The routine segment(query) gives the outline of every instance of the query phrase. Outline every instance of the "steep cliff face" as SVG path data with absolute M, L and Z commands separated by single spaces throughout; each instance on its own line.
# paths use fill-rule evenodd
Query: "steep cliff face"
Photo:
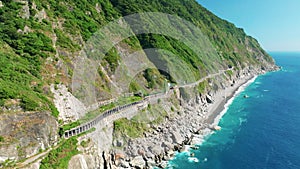
M 230 98 L 239 87 L 257 75 L 264 73 L 266 72 L 259 67 L 255 68 L 246 68 L 242 70 L 229 73 L 220 74 L 207 79 L 210 87 L 204 89 L 204 91 L 199 92 L 199 86 L 193 86 L 185 88 L 179 88 L 169 93 L 167 97 L 162 98 L 158 100 L 146 102 L 143 108 L 130 115 L 124 113 L 126 119 L 113 119 L 115 125 L 111 127 L 112 121 L 97 129 L 97 133 L 86 135 L 91 139 L 88 147 L 79 147 L 83 154 L 72 158 L 69 163 L 69 168 L 92 168 L 95 164 L 101 168 L 150 168 L 154 167 L 165 168 L 167 165 L 167 161 L 175 155 L 175 151 L 186 151 L 186 145 L 193 146 L 203 140 L 206 134 L 210 133 L 216 124 L 213 123 L 220 110 L 219 110 L 226 100 Z M 113 132 L 109 130 L 113 128 Z M 94 147 L 98 147 L 97 151 Z M 90 157 L 94 157 L 93 161 Z
M 3 139 L 0 144 L 0 159 L 2 162 L 6 160 L 19 160 L 24 159 L 31 156 L 43 151 L 50 146 L 54 145 L 58 140 L 58 135 L 57 133 L 58 129 L 58 125 L 54 117 L 51 116 L 49 112 L 27 112 L 23 113 L 21 112 L 19 113 L 8 113 L 0 115 L 0 134 Z
M 193 0 L 162 0 L 158 1 L 146 0 L 69 0 L 65 1 L 43 0 L 15 0 L 13 1 L 0 1 L 0 65 L 0 93 L 1 131 L 0 153 L 3 161 L 8 158 L 13 159 L 22 159 L 54 144 L 57 139 L 58 132 L 88 121 L 98 112 L 97 107 L 102 106 L 100 111 L 114 106 L 132 101 L 134 94 L 141 96 L 162 93 L 175 86 L 182 86 L 196 81 L 211 74 L 227 70 L 225 76 L 233 76 L 247 70 L 266 71 L 276 69 L 273 59 L 262 49 L 256 40 L 245 34 L 243 30 L 224 20 L 220 19 Z M 113 144 L 112 133 L 114 127 L 111 120 L 111 124 L 103 128 L 99 127 L 95 133 L 89 136 L 98 147 L 96 152 L 103 163 L 109 164 L 110 155 L 103 154 L 103 150 L 108 150 L 111 144 L 124 146 L 125 140 L 116 140 Z M 182 89 L 176 93 L 177 103 L 182 97 L 184 101 L 206 95 L 208 91 L 215 91 L 225 87 L 226 81 L 233 82 L 230 78 L 220 76 L 220 79 L 208 80 L 200 84 L 191 92 L 186 92 Z M 127 122 L 141 131 L 128 134 L 134 136 L 141 136 L 144 129 L 149 128 L 148 123 L 162 123 L 167 111 L 174 111 L 176 105 L 172 101 L 165 111 L 159 106 L 150 108 L 148 121 L 142 124 L 131 121 L 122 120 L 119 124 Z M 91 155 L 84 156 L 78 155 L 71 161 L 90 161 Z M 113 133 L 115 137 L 123 136 L 122 131 Z M 90 166 L 101 164 L 96 160 Z M 82 162 L 82 168 L 90 164 Z M 222 86 L 218 80 L 223 81 Z M 104 137 L 109 138 L 103 142 Z M 73 168 L 78 166 L 74 163 Z M 51 112 L 51 116 L 46 112 Z

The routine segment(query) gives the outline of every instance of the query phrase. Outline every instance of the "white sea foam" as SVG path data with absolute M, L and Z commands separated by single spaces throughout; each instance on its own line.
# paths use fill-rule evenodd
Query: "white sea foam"
M 256 75 L 255 77 L 254 77 L 244 84 L 239 87 L 237 91 L 236 90 L 232 98 L 229 99 L 224 106 L 224 108 L 222 112 L 215 118 L 213 124 L 211 125 L 215 126 L 219 124 L 217 123 L 219 123 L 221 119 L 227 111 L 229 107 L 232 103 L 236 96 L 245 90 L 245 88 L 255 81 L 257 77 Z
M 215 118 L 213 124 L 211 125 L 217 125 L 222 117 L 227 111 L 229 107 L 232 103 L 235 97 L 239 94 L 244 91 L 247 86 L 248 86 L 256 80 L 257 76 L 255 76 L 244 84 L 239 87 L 238 90 L 236 90 L 232 98 L 229 99 L 224 106 L 224 108 L 222 112 Z M 215 132 L 211 130 L 207 128 L 208 129 L 204 129 L 202 134 L 194 137 L 194 140 L 192 140 L 192 145 L 193 143 L 196 145 L 200 146 L 205 142 L 205 138 L 214 133 Z M 186 146 L 184 151 L 180 153 L 178 152 L 175 153 L 175 156 L 171 159 L 173 160 L 177 158 L 177 157 L 188 156 L 188 157 L 189 162 L 199 162 L 199 160 L 198 159 L 194 157 L 190 157 L 190 146 Z M 205 159 L 201 162 L 207 162 L 207 158 L 203 158 Z M 170 166 L 167 167 L 174 167 L 173 165 L 169 163 Z M 211 143 L 209 144 L 213 144 L 215 143 Z M 241 121 L 244 122 L 244 120 Z
M 227 111 L 229 107 L 232 103 L 236 96 L 245 90 L 245 88 L 255 81 L 258 76 L 255 76 L 244 84 L 239 87 L 238 90 L 236 90 L 232 98 L 229 99 L 224 106 L 224 108 L 214 120 L 214 123 L 213 121 L 212 126 L 217 126 L 221 119 Z M 215 133 L 216 132 L 209 129 L 204 129 L 203 133 L 197 137 L 198 136 L 194 137 L 194 140 L 192 140 L 192 143 L 196 143 L 195 145 L 201 146 L 205 141 L 205 138 L 210 136 L 210 135 Z
M 188 161 L 191 162 L 196 162 L 196 163 L 200 161 L 195 157 L 188 157 Z

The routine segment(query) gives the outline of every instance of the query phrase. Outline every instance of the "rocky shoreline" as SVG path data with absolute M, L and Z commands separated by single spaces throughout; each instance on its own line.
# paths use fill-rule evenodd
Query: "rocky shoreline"
M 165 97 L 158 100 L 152 100 L 145 104 L 143 109 L 128 109 L 129 114 L 125 112 L 117 115 L 129 119 L 136 118 L 136 116 L 149 119 L 148 115 L 155 112 L 148 111 L 149 107 L 153 107 L 157 106 L 160 108 L 154 110 L 167 113 L 163 115 L 159 113 L 164 119 L 158 123 L 146 123 L 149 130 L 143 133 L 143 137 L 135 138 L 124 137 L 124 135 L 117 136 L 114 130 L 113 121 L 119 117 L 108 119 L 102 124 L 97 127 L 96 131 L 88 134 L 79 138 L 79 142 L 91 140 L 85 148 L 78 144 L 78 149 L 82 153 L 72 157 L 69 163 L 68 169 L 86 168 L 113 169 L 136 168 L 144 169 L 145 168 L 164 168 L 168 166 L 168 161 L 174 157 L 176 152 L 189 151 L 189 148 L 198 148 L 194 145 L 201 143 L 207 135 L 211 133 L 224 112 L 224 106 L 227 106 L 226 103 L 231 101 L 239 89 L 244 86 L 256 76 L 273 70 L 277 70 L 277 67 L 271 67 L 266 70 L 258 68 L 249 67 L 242 70 L 233 71 L 233 75 L 225 74 L 219 75 L 208 81 L 209 89 L 204 92 L 197 92 L 196 86 L 186 88 L 182 89 L 178 88 L 173 91 L 170 97 Z
M 110 153 L 112 158 L 107 161 L 117 168 L 154 168 L 152 167 L 164 168 L 168 166 L 168 161 L 174 157 L 176 151 L 180 152 L 184 151 L 188 151 L 189 147 L 201 143 L 206 135 L 210 134 L 214 130 L 214 126 L 218 123 L 221 111 L 222 112 L 227 101 L 234 97 L 239 88 L 245 85 L 255 77 L 260 74 L 264 74 L 266 71 L 258 69 L 248 69 L 236 74 L 230 81 L 223 81 L 220 83 L 223 89 L 211 91 L 204 95 L 199 95 L 192 99 L 188 100 L 180 100 L 181 104 L 180 109 L 174 117 L 166 118 L 163 124 L 155 126 L 151 126 L 152 130 L 146 133 L 144 138 L 130 139 L 128 140 L 127 145 L 123 145 L 122 141 L 115 141 L 113 144 L 114 147 L 123 146 L 122 150 L 114 148 Z M 167 108 L 169 103 L 164 103 Z

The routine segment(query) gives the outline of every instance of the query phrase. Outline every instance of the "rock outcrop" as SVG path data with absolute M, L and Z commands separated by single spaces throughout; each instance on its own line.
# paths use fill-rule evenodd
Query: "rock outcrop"
M 56 143 L 58 130 L 58 120 L 65 124 L 78 120 L 88 112 L 96 109 L 101 105 L 114 102 L 126 92 L 146 93 L 155 93 L 165 87 L 165 82 L 178 82 L 172 75 L 187 76 L 187 80 L 184 84 L 207 74 L 216 73 L 212 70 L 224 70 L 229 67 L 236 68 L 232 79 L 227 75 L 209 80 L 209 86 L 212 93 L 205 92 L 199 95 L 199 88 L 193 88 L 189 89 L 179 88 L 171 99 L 179 100 L 180 104 L 175 106 L 169 99 L 162 99 L 160 104 L 156 99 L 149 100 L 149 104 L 159 104 L 164 114 L 159 115 L 161 119 L 154 124 L 146 124 L 150 131 L 144 133 L 145 138 L 130 139 L 118 138 L 113 139 L 113 120 L 123 117 L 130 119 L 139 112 L 147 109 L 148 103 L 139 108 L 134 108 L 126 115 L 120 113 L 105 121 L 101 121 L 95 132 L 79 138 L 90 137 L 92 141 L 88 147 L 81 147 L 81 154 L 74 156 L 70 162 L 69 168 L 124 168 L 150 166 L 157 165 L 161 167 L 167 166 L 165 161 L 173 156 L 174 150 L 179 151 L 183 148 L 183 144 L 193 143 L 193 138 L 201 139 L 201 135 L 196 135 L 207 131 L 201 129 L 208 127 L 203 120 L 208 118 L 209 105 L 216 102 L 215 96 L 217 91 L 231 85 L 235 85 L 239 79 L 253 75 L 255 70 L 250 67 L 250 63 L 260 67 L 264 72 L 268 70 L 274 62 L 271 57 L 261 49 L 256 41 L 232 24 L 218 18 L 199 5 L 196 1 L 164 0 L 150 2 L 134 1 L 129 5 L 124 1 L 109 1 L 101 3 L 83 1 L 79 5 L 76 0 L 67 3 L 60 1 L 37 1 L 21 0 L 5 1 L 1 0 L 0 8 L 5 9 L 7 15 L 3 15 L 2 21 L 5 29 L 1 35 L 3 41 L 1 51 L 9 51 L 9 55 L 4 52 L 3 56 L 12 56 L 5 65 L 13 65 L 3 72 L 3 81 L 7 83 L 1 92 L 1 107 L 4 113 L 0 115 L 0 162 L 9 159 L 19 160 L 35 154 Z M 166 23 L 171 23 L 170 27 L 177 25 L 182 36 L 176 34 L 150 33 L 139 36 L 132 34 L 129 39 L 119 35 L 113 36 L 115 31 L 136 33 L 132 26 L 142 24 L 148 25 L 152 30 L 162 30 L 173 33 L 149 22 L 133 24 L 118 19 L 131 13 L 149 12 L 149 5 L 155 12 L 168 13 Z M 90 88 L 96 87 L 95 92 L 90 93 L 93 97 L 86 102 L 82 102 L 69 92 L 66 86 L 72 86 L 74 76 L 79 69 L 76 60 L 83 61 L 80 54 L 89 55 L 87 63 L 95 63 L 95 69 L 89 64 L 83 64 L 83 69 L 87 68 L 87 74 L 80 74 L 86 77 L 77 82 L 86 82 Z M 28 102 L 32 102 L 40 98 L 35 107 L 27 110 L 40 110 L 50 106 L 52 96 L 48 88 L 50 82 L 60 84 L 51 86 L 51 90 L 54 95 L 54 103 L 59 112 L 59 116 L 57 120 L 47 112 L 25 112 L 21 106 L 23 90 L 28 88 L 28 93 L 36 96 Z M 93 60 L 106 44 L 94 44 L 101 37 L 94 33 L 102 29 L 113 20 L 121 22 L 121 29 L 115 29 L 111 32 L 104 32 L 114 44 L 106 58 Z M 199 33 L 184 23 L 173 23 L 172 15 L 191 21 L 195 26 L 199 25 Z M 193 43 L 183 43 L 189 33 L 192 37 L 199 34 L 201 38 L 195 38 Z M 146 47 L 164 49 L 155 51 L 155 55 L 145 52 Z M 173 7 L 182 9 L 183 13 L 174 13 Z M 13 101 L 17 104 L 2 105 L 4 101 Z M 167 59 L 169 51 L 177 57 Z M 84 91 L 90 91 L 83 86 L 77 86 Z M 156 70 L 146 73 L 150 68 Z M 20 5 L 10 3 L 18 1 Z M 10 84 L 19 84 L 12 88 Z M 18 79 L 22 76 L 31 78 Z M 200 49 L 195 52 L 193 48 Z M 168 69 L 160 69 L 161 66 Z M 150 121 L 156 118 L 150 117 Z M 145 21 L 149 20 L 140 18 Z
M 44 150 L 49 147 L 53 145 L 57 142 L 58 137 L 57 133 L 58 129 L 58 125 L 54 117 L 51 116 L 49 112 L 20 112 L 22 113 L 0 114 L 0 135 L 3 139 L 0 144 L 0 163 L 8 159 L 13 160 L 18 160 L 26 158 L 38 153 L 39 151 Z
M 212 112 L 217 111 L 218 107 L 216 104 L 221 104 L 222 100 L 225 99 L 224 94 L 224 88 L 229 88 L 229 92 L 227 97 L 230 97 L 237 88 L 249 80 L 255 75 L 264 73 L 264 70 L 249 68 L 244 70 L 235 72 L 233 77 L 226 77 L 222 76 L 216 77 L 214 81 L 212 81 L 212 86 L 214 90 L 206 91 L 210 94 L 196 94 L 193 88 L 189 89 L 185 89 L 181 92 L 185 94 L 185 99 L 181 98 L 181 105 L 179 109 L 175 110 L 176 113 L 170 112 L 170 107 L 175 106 L 167 100 L 162 100 L 161 103 L 166 111 L 168 111 L 168 117 L 161 124 L 154 126 L 146 133 L 144 138 L 130 139 L 127 145 L 122 146 L 122 153 L 126 155 L 123 160 L 119 159 L 117 163 L 114 161 L 110 162 L 119 168 L 121 164 L 129 162 L 133 168 L 150 168 L 154 166 L 164 168 L 167 166 L 167 161 L 173 157 L 175 151 L 188 151 L 189 147 L 184 145 L 193 145 L 201 142 L 204 138 L 204 136 L 212 132 L 211 126 L 217 114 Z M 233 80 L 235 81 L 234 85 L 230 82 Z M 146 164 L 143 166 L 139 166 L 144 163 Z M 113 156 L 116 153 L 111 152 Z M 119 149 L 120 147 L 115 147 Z
M 84 116 L 84 115 L 87 111 L 85 105 L 81 102 L 69 92 L 67 87 L 63 85 L 51 85 L 51 91 L 54 95 L 54 103 L 56 107 L 59 112 L 59 119 L 63 121 L 63 123 L 69 123 L 78 120 L 79 118 Z
M 130 163 L 130 166 L 138 169 L 143 169 L 146 163 L 145 162 L 142 156 L 137 156 L 133 158 Z
M 176 151 L 188 151 L 189 147 L 184 145 L 193 145 L 202 141 L 205 135 L 211 133 L 211 124 L 216 115 L 211 112 L 216 111 L 211 105 L 220 103 L 220 100 L 225 99 L 224 94 L 224 89 L 229 88 L 231 92 L 226 94 L 231 95 L 240 86 L 255 75 L 265 72 L 260 69 L 249 68 L 244 70 L 235 72 L 231 77 L 222 75 L 216 77 L 210 81 L 211 88 L 204 93 L 197 93 L 193 87 L 186 89 L 176 90 L 175 94 L 170 98 L 161 99 L 159 103 L 156 101 L 149 101 L 149 104 L 158 104 L 162 105 L 163 111 L 167 112 L 166 118 L 161 123 L 154 125 L 147 125 L 151 129 L 143 135 L 146 137 L 131 139 L 113 137 L 113 121 L 119 118 L 124 117 L 130 119 L 136 115 L 141 111 L 145 111 L 148 106 L 143 105 L 143 109 L 131 109 L 126 113 L 120 113 L 112 116 L 104 121 L 96 127 L 96 131 L 88 134 L 79 138 L 79 143 L 83 140 L 90 138 L 91 141 L 87 147 L 79 146 L 79 151 L 83 153 L 72 157 L 69 163 L 69 169 L 82 168 L 118 169 L 127 168 L 150 168 L 154 166 L 164 168 L 168 165 L 168 161 L 173 157 Z M 179 107 L 169 100 L 178 99 Z M 177 93 L 184 93 L 185 97 Z

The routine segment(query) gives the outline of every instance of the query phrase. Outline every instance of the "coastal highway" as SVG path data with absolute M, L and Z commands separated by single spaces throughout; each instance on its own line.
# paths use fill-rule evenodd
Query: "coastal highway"
M 147 102 L 151 102 L 152 103 L 157 102 L 158 99 L 169 97 L 169 95 L 176 89 L 168 89 L 170 90 L 165 93 L 159 93 L 150 95 L 145 97 L 143 100 L 124 105 L 116 107 L 110 110 L 105 111 L 105 112 L 88 122 L 64 132 L 63 138 L 67 139 L 71 137 L 87 131 L 92 128 L 99 123 L 104 121 L 111 116 L 117 113 L 126 112 L 125 110 L 130 108 L 137 107 L 141 106 Z M 223 70 L 219 70 L 219 72 L 217 73 L 211 74 L 205 77 L 204 77 L 197 81 L 193 83 L 178 86 L 175 88 L 183 87 L 181 88 L 186 88 L 193 87 L 197 85 L 207 79 L 210 78 L 220 75 L 224 73 L 228 70 L 232 70 L 234 68 L 230 68 L 230 69 Z M 40 154 L 27 158 L 28 159 L 23 162 L 16 165 L 19 167 L 25 166 L 37 160 L 42 158 L 47 155 L 50 151 L 51 150 L 56 148 L 57 146 L 54 147 Z
M 64 138 L 68 138 L 79 134 L 87 131 L 91 129 L 105 118 L 115 113 L 118 113 L 123 110 L 126 109 L 130 108 L 134 106 L 140 105 L 151 100 L 152 100 L 152 102 L 164 97 L 168 97 L 168 94 L 175 89 L 170 89 L 168 92 L 164 93 L 159 93 L 147 96 L 143 100 L 124 105 L 116 107 L 110 110 L 108 110 L 103 113 L 92 120 L 86 123 L 76 127 L 64 132 Z M 226 71 L 234 69 L 232 68 L 224 70 L 219 70 L 218 73 L 211 74 L 205 77 L 204 77 L 197 81 L 193 83 L 182 85 L 181 85 L 177 87 L 186 88 L 193 87 L 197 85 L 207 79 L 210 78 L 223 74 Z

